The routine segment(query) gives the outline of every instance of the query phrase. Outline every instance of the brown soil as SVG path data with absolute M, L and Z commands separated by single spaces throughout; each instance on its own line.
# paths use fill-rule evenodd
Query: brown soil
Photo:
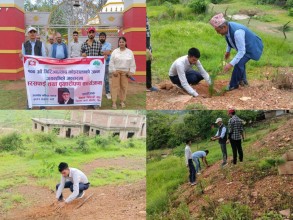
M 186 183 L 179 187 L 176 193 L 178 195 L 178 199 L 172 204 L 175 208 L 182 202 L 187 203 L 191 214 L 194 218 L 198 217 L 200 212 L 205 208 L 214 208 L 222 203 L 231 202 L 235 202 L 248 205 L 251 209 L 253 211 L 254 219 L 267 211 L 272 210 L 278 211 L 282 209 L 282 205 L 288 205 L 289 200 L 292 200 L 293 192 L 293 187 L 292 183 L 293 179 L 293 175 L 279 175 L 275 172 L 262 171 L 250 165 L 251 162 L 247 161 L 236 165 L 230 165 L 230 164 L 223 168 L 220 166 L 222 161 L 218 161 L 217 163 L 204 170 L 202 174 L 197 176 L 197 186 L 193 187 Z M 282 137 L 289 138 L 292 133 L 292 126 L 293 120 L 291 119 L 286 123 L 275 131 L 268 134 L 263 140 L 264 141 L 276 136 L 281 135 L 281 139 L 275 141 L 278 143 L 286 142 Z M 257 141 L 252 147 L 244 150 L 244 157 L 249 151 L 253 150 L 256 151 L 260 145 Z M 273 144 L 266 146 L 273 151 L 277 151 Z M 292 149 L 292 144 L 285 149 Z M 253 151 L 249 153 L 253 155 Z M 227 159 L 230 161 L 231 157 Z
M 81 199 L 75 200 L 71 203 L 66 205 L 62 210 L 56 210 L 57 204 L 55 197 L 55 192 L 43 187 L 26 185 L 10 189 L 9 192 L 19 194 L 23 196 L 25 202 L 7 212 L 0 213 L 4 219 L 27 219 L 32 220 L 37 219 L 72 220 L 82 220 L 84 219 L 89 220 L 104 219 L 102 220 L 121 219 L 146 219 L 146 181 L 144 179 L 134 183 L 128 184 L 113 185 L 98 187 L 91 187 L 85 191 L 85 196 Z M 83 171 L 87 173 L 92 171 L 97 167 L 123 167 L 129 169 L 145 169 L 145 162 L 144 158 L 124 158 L 101 159 L 96 160 L 91 163 L 84 165 Z M 77 208 L 91 193 L 95 194 L 78 209 Z M 65 198 L 71 194 L 69 190 L 65 188 L 64 193 Z
M 238 109 L 259 109 L 263 110 L 270 109 L 293 109 L 293 96 L 292 90 L 280 90 L 269 80 L 265 80 L 261 81 L 249 81 L 250 85 L 247 87 L 241 87 L 238 89 L 223 93 L 222 95 L 209 97 L 208 86 L 205 82 L 200 83 L 194 87 L 200 96 L 194 98 L 174 86 L 171 85 L 170 81 L 164 81 L 157 86 L 161 88 L 164 85 L 160 91 L 147 93 L 147 101 L 146 106 L 148 110 L 185 110 L 187 106 L 191 106 L 195 105 L 193 109 L 198 109 L 205 108 L 210 110 L 223 109 L 227 109 L 231 107 Z M 228 85 L 228 81 L 222 80 L 215 81 L 215 90 L 219 91 L 227 85 Z M 245 100 L 247 96 L 249 99 Z

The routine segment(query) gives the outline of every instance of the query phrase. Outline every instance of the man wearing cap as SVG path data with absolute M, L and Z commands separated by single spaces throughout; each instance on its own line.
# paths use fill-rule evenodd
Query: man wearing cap
M 95 38 L 96 30 L 94 27 L 90 27 L 89 29 L 88 27 L 88 39 L 82 44 L 81 48 L 81 52 L 83 57 L 90 56 L 102 56 L 102 44 L 94 39 Z
M 225 37 L 227 44 L 225 59 L 229 59 L 231 49 L 234 48 L 237 52 L 236 56 L 229 62 L 231 63 L 226 64 L 223 70 L 224 72 L 228 72 L 232 67 L 234 67 L 229 85 L 228 84 L 227 90 L 231 90 L 236 89 L 241 85 L 248 85 L 246 77 L 246 71 L 245 66 L 247 62 L 251 59 L 258 61 L 262 55 L 263 49 L 263 44 L 261 39 L 253 32 L 245 26 L 241 24 L 234 22 L 230 22 L 226 21 L 222 13 L 216 15 L 210 20 L 210 24 L 214 27 L 217 33 Z
M 42 56 L 46 56 L 45 48 L 44 44 L 40 41 L 36 39 L 37 32 L 36 28 L 32 27 L 29 27 L 27 31 L 28 39 L 25 43 L 22 44 L 22 53 L 20 54 L 20 58 L 22 59 L 24 54 L 25 55 Z
M 67 46 L 62 42 L 62 36 L 59 32 L 58 34 L 57 32 L 56 37 L 57 42 L 52 45 L 52 57 L 55 58 L 60 59 L 64 59 L 68 58 Z
M 74 100 L 70 97 L 70 93 L 69 89 L 65 88 L 62 90 L 62 101 L 59 102 L 59 104 L 74 104 Z
M 240 163 L 241 162 L 244 161 L 243 160 L 242 139 L 244 140 L 243 126 L 242 121 L 235 113 L 235 110 L 233 109 L 229 109 L 228 112 L 228 114 L 230 118 L 228 123 L 228 127 L 229 131 L 228 136 L 231 144 L 233 155 L 233 164 L 237 164 L 237 153 L 238 151 Z
M 104 82 L 105 86 L 105 91 L 107 99 L 111 99 L 110 89 L 109 80 L 109 65 L 111 54 L 112 47 L 111 43 L 107 42 L 106 39 L 107 36 L 105 32 L 101 32 L 99 35 L 99 40 L 102 45 L 102 52 L 105 57 L 106 61 Z
M 99 42 L 101 41 L 97 41 L 94 39 L 96 34 L 96 29 L 93 27 L 89 27 L 88 30 L 88 39 L 82 44 L 81 49 L 82 57 L 93 56 L 102 56 L 102 44 Z M 92 105 L 88 107 L 91 108 L 95 109 L 98 107 Z
M 220 145 L 223 157 L 223 161 L 222 166 L 223 168 L 226 164 L 227 166 L 227 151 L 226 147 L 227 137 L 227 130 L 222 121 L 222 118 L 217 118 L 215 123 L 219 126 L 218 130 L 215 136 L 210 138 L 212 139 L 210 140 L 216 141 L 214 140 L 218 140 L 218 141 Z
M 196 48 L 190 48 L 188 52 L 188 55 L 183 56 L 175 60 L 171 66 L 170 70 L 169 71 L 169 77 L 172 83 L 176 85 L 187 92 L 194 97 L 198 96 L 199 95 L 190 85 L 190 84 L 194 85 L 199 83 L 201 80 L 205 79 L 208 84 L 210 85 L 211 83 L 211 79 L 209 75 L 205 70 L 199 60 L 200 56 L 200 51 Z M 199 71 L 199 72 L 195 71 L 192 67 L 196 65 Z

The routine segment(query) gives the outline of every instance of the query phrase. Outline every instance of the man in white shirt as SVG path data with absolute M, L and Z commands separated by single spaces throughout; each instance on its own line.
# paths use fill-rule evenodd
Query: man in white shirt
M 51 57 L 51 55 L 52 49 L 51 51 L 52 47 L 53 43 L 54 43 L 54 39 L 53 35 L 49 35 L 48 38 L 48 43 L 46 45 L 46 53 L 47 57 Z
M 81 198 L 84 196 L 84 190 L 88 189 L 90 184 L 86 175 L 81 171 L 75 168 L 69 168 L 67 163 L 61 162 L 58 167 L 59 171 L 62 175 L 60 184 L 57 184 L 56 187 L 57 192 L 56 193 L 56 199 L 60 202 L 66 201 L 64 202 L 66 203 L 59 206 L 60 208 L 64 206 L 66 204 L 71 202 L 76 199 Z M 65 201 L 62 194 L 62 192 L 64 188 L 70 188 L 70 189 L 72 193 Z
M 205 70 L 201 64 L 199 60 L 200 56 L 200 51 L 196 48 L 190 48 L 188 52 L 188 55 L 183 56 L 174 61 L 169 71 L 169 76 L 172 83 L 183 89 L 187 92 L 194 97 L 198 96 L 199 95 L 190 85 L 190 84 L 194 85 L 199 83 L 201 80 L 205 79 L 208 84 L 211 85 L 211 79 L 209 75 Z M 196 65 L 199 71 L 199 72 L 195 71 L 192 67 Z
M 192 141 L 188 140 L 186 142 L 185 152 L 185 156 L 186 166 L 189 167 L 189 178 L 191 186 L 196 185 L 196 174 L 195 169 L 192 158 L 192 153 L 190 148 L 191 142 Z
M 73 37 L 74 41 L 71 43 L 70 44 L 70 57 L 72 58 L 77 57 L 81 57 L 81 48 L 82 42 L 78 40 L 78 32 L 76 31 L 73 32 Z

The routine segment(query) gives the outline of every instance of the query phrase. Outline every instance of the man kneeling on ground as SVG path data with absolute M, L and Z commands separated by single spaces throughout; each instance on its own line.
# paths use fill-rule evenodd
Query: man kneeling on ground
M 201 80 L 205 79 L 208 84 L 211 85 L 211 79 L 209 75 L 205 70 L 199 60 L 200 56 L 200 51 L 196 48 L 190 48 L 188 52 L 188 55 L 183 56 L 175 60 L 171 67 L 169 71 L 169 75 L 171 82 L 187 92 L 194 97 L 198 96 L 199 95 L 190 85 L 194 85 L 198 84 Z M 199 71 L 199 72 L 195 71 L 192 67 L 196 65 Z
M 64 206 L 64 205 L 71 202 L 76 199 L 81 198 L 85 195 L 84 190 L 88 189 L 90 184 L 86 175 L 81 171 L 75 168 L 69 168 L 67 163 L 61 162 L 58 167 L 59 171 L 62 175 L 60 184 L 57 184 L 56 187 L 57 192 L 56 193 L 56 198 L 57 198 L 59 202 L 61 202 L 66 201 L 64 202 L 66 203 L 60 206 Z M 69 188 L 72 193 L 66 200 L 64 200 L 62 193 L 62 192 L 64 188 Z

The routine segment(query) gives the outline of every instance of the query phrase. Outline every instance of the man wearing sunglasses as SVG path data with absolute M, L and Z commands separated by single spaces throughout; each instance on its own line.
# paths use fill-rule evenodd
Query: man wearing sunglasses
M 88 189 L 90 184 L 86 175 L 81 171 L 75 168 L 69 168 L 68 164 L 64 162 L 61 162 L 58 167 L 59 171 L 61 174 L 61 180 L 60 184 L 57 184 L 56 187 L 57 192 L 56 193 L 56 199 L 60 202 L 66 202 L 59 205 L 59 208 L 61 208 L 66 204 L 71 202 L 76 199 L 82 198 L 85 195 L 84 190 Z M 64 188 L 69 188 L 72 193 L 69 197 L 64 200 L 62 192 Z

